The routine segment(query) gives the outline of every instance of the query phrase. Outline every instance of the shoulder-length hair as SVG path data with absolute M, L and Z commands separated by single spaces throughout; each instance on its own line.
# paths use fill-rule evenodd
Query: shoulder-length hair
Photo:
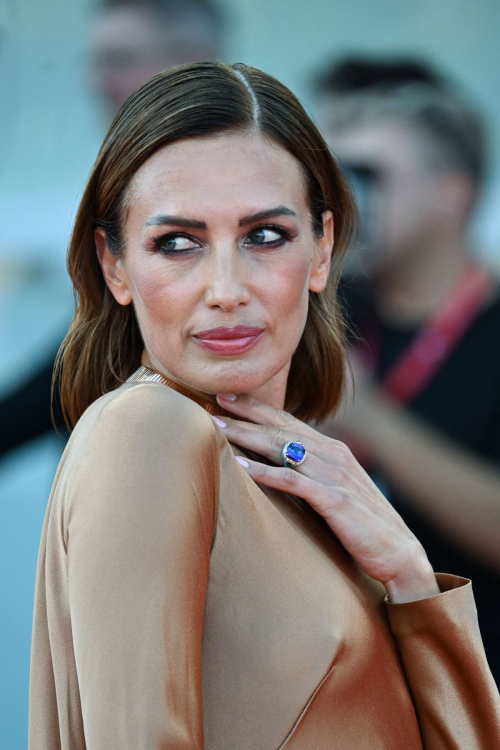
M 68 254 L 68 268 L 74 287 L 76 310 L 68 333 L 59 351 L 54 378 L 60 378 L 61 404 L 68 426 L 74 426 L 87 407 L 100 396 L 122 384 L 140 365 L 143 343 L 133 305 L 123 306 L 117 303 L 105 283 L 96 252 L 94 233 L 96 227 L 103 227 L 111 251 L 118 256 L 124 253 L 123 211 L 127 188 L 138 169 L 156 150 L 179 139 L 238 131 L 258 131 L 284 148 L 298 160 L 304 172 L 313 229 L 316 234 L 322 234 L 322 212 L 331 210 L 334 217 L 334 263 L 326 289 L 321 293 L 310 292 L 306 326 L 292 360 L 287 388 L 285 408 L 300 419 L 322 421 L 335 410 L 343 392 L 345 373 L 345 358 L 343 324 L 336 296 L 338 264 L 350 240 L 355 223 L 356 209 L 346 180 L 319 131 L 294 95 L 275 78 L 257 69 L 240 64 L 230 65 L 218 62 L 185 64 L 161 73 L 137 90 L 123 105 L 111 125 L 96 160 L 78 210 Z

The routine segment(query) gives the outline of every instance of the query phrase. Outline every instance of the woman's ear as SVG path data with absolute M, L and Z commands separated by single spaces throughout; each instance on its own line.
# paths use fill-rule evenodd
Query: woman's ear
M 132 296 L 130 290 L 130 286 L 120 258 L 118 258 L 110 251 L 104 230 L 100 227 L 95 229 L 94 236 L 97 254 L 104 278 L 107 285 L 117 302 L 122 305 L 129 305 L 132 301 Z
M 322 214 L 323 226 L 323 235 L 316 240 L 317 250 L 313 259 L 309 281 L 309 290 L 315 292 L 322 292 L 326 287 L 330 271 L 334 240 L 334 234 L 333 215 L 331 211 L 326 211 Z

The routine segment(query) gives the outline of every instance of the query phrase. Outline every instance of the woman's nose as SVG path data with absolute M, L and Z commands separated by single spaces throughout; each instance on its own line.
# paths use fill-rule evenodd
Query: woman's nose
M 243 260 L 239 255 L 237 249 L 213 249 L 207 268 L 204 268 L 206 289 L 205 296 L 206 304 L 211 307 L 218 307 L 225 312 L 231 312 L 239 306 L 248 304 L 250 297 L 248 287 L 248 274 L 249 270 Z

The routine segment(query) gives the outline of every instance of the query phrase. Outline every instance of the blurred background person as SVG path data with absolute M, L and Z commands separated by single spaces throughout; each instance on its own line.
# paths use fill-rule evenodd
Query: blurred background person
M 226 22 L 220 7 L 212 0 L 101 0 L 95 14 L 91 44 L 93 60 L 93 88 L 100 93 L 108 114 L 112 117 L 128 97 L 140 86 L 159 72 L 174 66 L 189 62 L 224 59 Z
M 95 9 L 90 45 L 89 83 L 101 99 L 107 118 L 112 118 L 124 101 L 140 86 L 160 71 L 179 64 L 224 58 L 226 24 L 224 15 L 217 4 L 211 0 L 101 0 Z M 54 431 L 51 410 L 51 387 L 54 362 L 60 342 L 54 340 L 54 344 L 30 374 L 0 399 L 0 457 L 43 434 Z M 64 441 L 68 436 L 56 394 L 53 403 L 54 422 Z
M 500 682 L 500 380 L 500 284 L 488 269 L 475 260 L 467 232 L 482 185 L 487 159 L 482 121 L 462 93 L 439 73 L 417 60 L 403 58 L 353 57 L 336 62 L 320 79 L 320 120 L 330 146 L 342 162 L 359 197 L 361 220 L 360 247 L 352 253 L 343 279 L 342 296 L 350 331 L 355 390 L 346 401 L 346 408 L 324 430 L 349 443 L 423 545 L 435 570 L 453 570 L 473 581 L 486 651 L 496 680 Z

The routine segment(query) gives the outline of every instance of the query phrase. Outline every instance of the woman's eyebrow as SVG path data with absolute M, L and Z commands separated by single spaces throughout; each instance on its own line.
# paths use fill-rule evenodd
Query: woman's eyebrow
M 239 223 L 240 226 L 245 226 L 254 222 L 280 216 L 297 216 L 296 212 L 289 208 L 283 205 L 282 205 L 275 208 L 267 209 L 251 214 L 244 216 Z
M 204 222 L 179 216 L 171 215 L 156 215 L 144 222 L 144 226 L 159 226 L 164 225 L 179 226 L 184 228 L 197 229 L 206 229 L 206 223 Z
M 158 226 L 167 225 L 193 229 L 205 230 L 207 226 L 205 222 L 174 215 L 157 215 L 150 218 L 144 222 L 144 226 Z M 245 226 L 258 221 L 281 216 L 297 216 L 296 212 L 286 206 L 282 205 L 277 207 L 263 210 L 242 217 L 239 222 L 239 226 Z

